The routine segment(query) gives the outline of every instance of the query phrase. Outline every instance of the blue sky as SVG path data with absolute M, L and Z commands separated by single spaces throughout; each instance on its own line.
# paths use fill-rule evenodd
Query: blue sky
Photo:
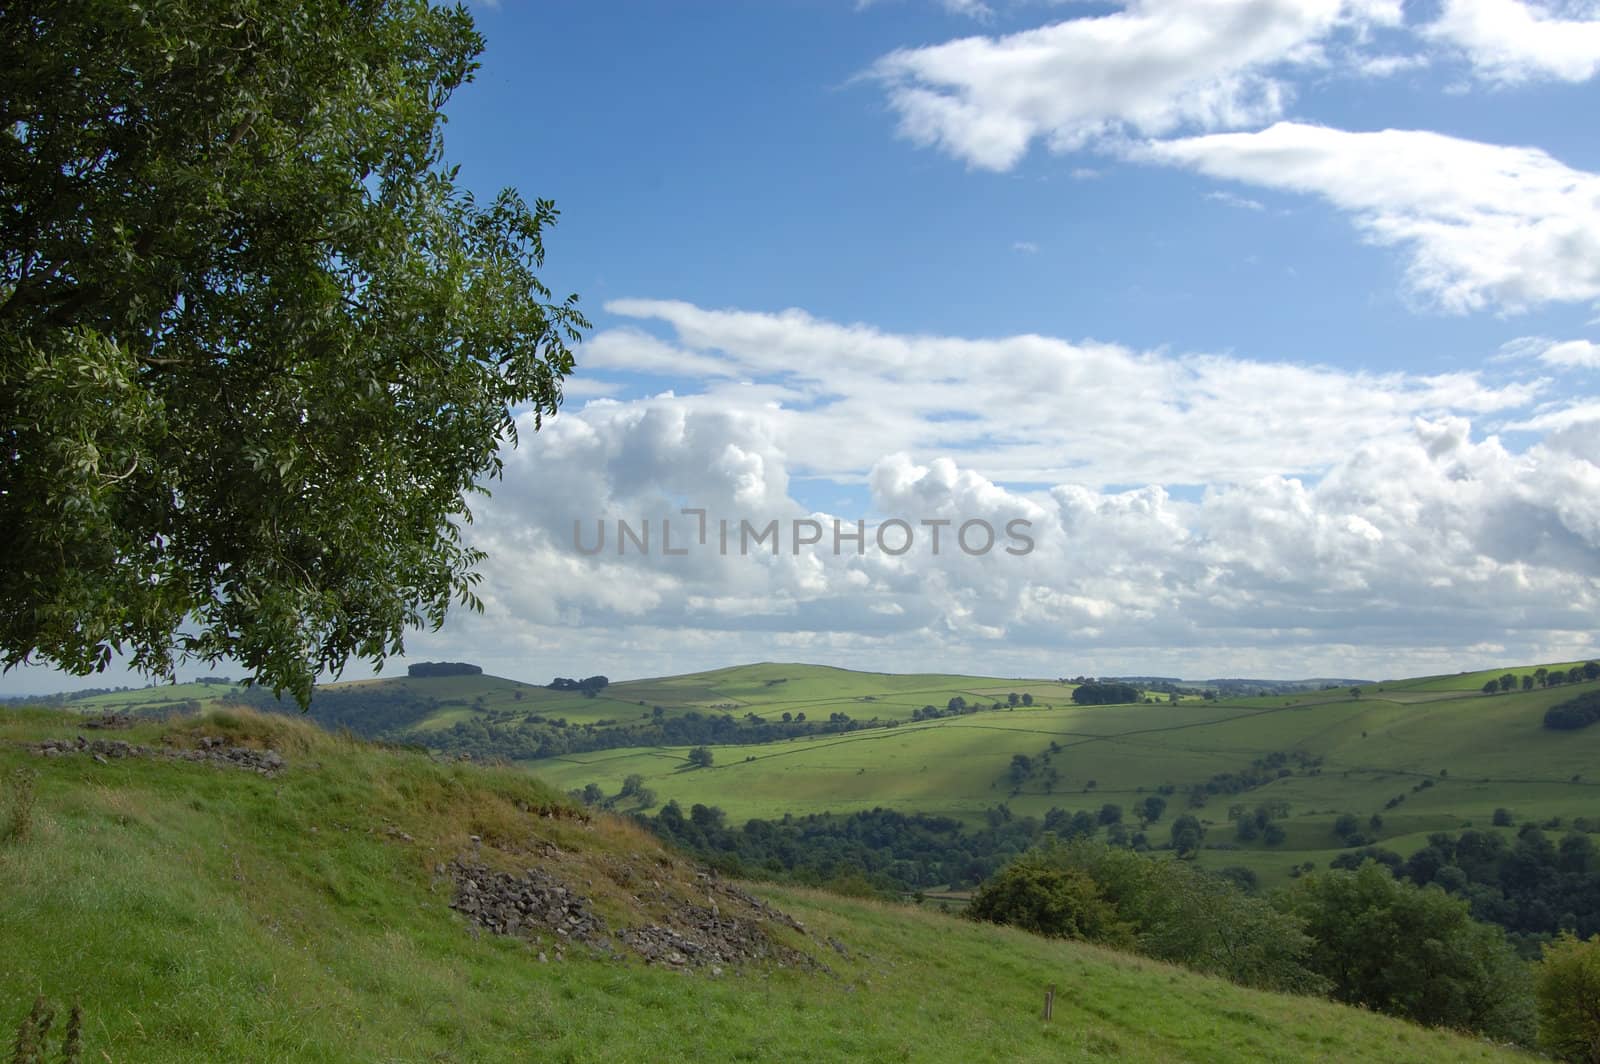
M 894 671 L 952 667 L 999 674 L 1395 675 L 1600 652 L 1600 137 L 1600 3 L 1550 0 L 1136 0 L 1123 4 L 1014 0 L 661 3 L 504 1 L 472 7 L 489 44 L 478 77 L 450 103 L 445 153 L 484 195 L 510 184 L 561 207 L 544 277 L 560 292 L 577 291 L 594 322 L 560 416 L 521 445 L 472 532 L 488 551 L 486 610 L 410 640 L 412 658 L 462 657 L 518 679 L 599 672 L 630 677 L 757 660 L 807 660 Z M 572 523 L 670 518 L 682 505 L 749 520 L 1030 520 L 1038 545 L 1027 557 L 819 552 L 581 555 Z M 0 678 L 0 691 L 53 690 L 88 682 L 30 669 Z

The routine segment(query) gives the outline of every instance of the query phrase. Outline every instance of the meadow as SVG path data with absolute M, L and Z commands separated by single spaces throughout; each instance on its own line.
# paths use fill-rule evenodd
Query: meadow
M 1208 828 L 1201 863 L 1249 868 L 1265 883 L 1280 882 L 1307 861 L 1321 868 L 1348 848 L 1332 828 L 1341 815 L 1358 816 L 1365 840 L 1408 855 L 1433 832 L 1489 827 L 1497 809 L 1510 811 L 1512 826 L 1600 815 L 1600 729 L 1555 733 L 1540 726 L 1544 711 L 1590 684 L 1484 695 L 1485 680 L 1534 674 L 1532 664 L 1361 686 L 1217 700 L 1186 692 L 1174 703 L 1163 693 L 1135 705 L 1075 706 L 1072 684 L 1049 679 L 860 672 L 812 665 L 765 663 L 689 675 L 615 682 L 593 697 L 488 675 L 385 679 L 332 685 L 324 690 L 428 699 L 423 718 L 380 734 L 386 739 L 443 745 L 456 725 L 543 717 L 594 730 L 692 714 L 772 721 L 803 714 L 814 724 L 837 714 L 880 726 L 761 743 L 713 745 L 711 767 L 691 768 L 688 746 L 621 747 L 520 762 L 533 775 L 564 792 L 594 784 L 611 796 L 636 775 L 660 803 L 717 806 L 731 821 L 879 808 L 953 816 L 975 825 L 1002 802 L 1016 816 L 1120 806 L 1130 822 L 1135 804 L 1152 794 L 1163 793 L 1169 809 L 1146 833 L 1159 846 L 1173 817 L 1191 812 Z M 101 696 L 70 704 L 81 711 L 215 706 L 235 688 L 188 684 Z M 1237 793 L 1216 793 L 1191 806 L 1191 790 L 1219 776 L 1251 772 L 1253 763 L 1274 753 L 1292 758 L 1284 775 Z M 1287 805 L 1283 841 L 1237 840 L 1229 811 L 1264 804 Z M 913 722 L 922 706 L 945 707 L 953 697 L 984 706 L 1008 703 L 1012 692 L 1034 704 Z M 1049 765 L 1018 784 L 1009 773 L 1018 753 Z
M 1127 811 L 1149 794 L 1167 794 L 1167 819 L 1190 811 L 1208 827 L 1204 864 L 1246 866 L 1270 883 L 1307 860 L 1323 867 L 1344 848 L 1332 825 L 1344 813 L 1359 816 L 1366 840 L 1406 854 L 1423 844 L 1429 832 L 1489 827 L 1497 809 L 1510 810 L 1515 824 L 1600 815 L 1600 731 L 1554 732 L 1541 727 L 1544 710 L 1581 690 L 1563 687 L 1488 696 L 1479 690 L 1485 678 L 1528 668 L 1370 685 L 1357 697 L 1344 689 L 1233 700 L 1085 707 L 1040 705 L 762 745 L 714 747 L 711 767 L 690 768 L 686 748 L 638 748 L 602 751 L 531 762 L 528 769 L 554 786 L 571 790 L 594 782 L 611 795 L 628 775 L 638 775 L 659 800 L 720 807 L 731 821 L 878 808 L 949 815 L 975 823 L 1002 801 L 1015 814 L 1041 816 L 1051 808 L 1096 812 L 1109 802 Z M 1283 776 L 1236 794 L 1220 793 L 1191 806 L 1190 790 L 1220 775 L 1248 772 L 1256 760 L 1277 752 L 1296 758 Z M 1284 842 L 1236 841 L 1228 810 L 1263 803 L 1287 804 Z M 1036 759 L 1047 752 L 1058 777 L 1015 784 L 1008 771 L 1018 752 Z M 1163 824 L 1151 826 L 1152 841 L 1164 841 Z M 1383 824 L 1367 827 L 1375 813 Z
M 1403 1061 L 1528 1059 L 1487 1043 L 1312 999 L 1253 991 L 1139 958 L 962 920 L 926 907 L 856 900 L 804 890 L 752 887 L 805 924 L 789 938 L 827 970 L 754 964 L 714 974 L 569 952 L 548 960 L 527 940 L 475 933 L 455 911 L 439 863 L 458 856 L 512 869 L 533 862 L 554 870 L 618 922 L 639 916 L 615 871 L 622 862 L 649 862 L 663 892 L 702 892 L 695 869 L 620 817 L 585 818 L 558 793 L 517 770 L 461 764 L 331 736 L 297 719 L 235 711 L 118 731 L 116 738 L 158 749 L 192 749 L 204 735 L 283 753 L 289 767 L 274 779 L 219 765 L 143 758 L 38 757 L 26 744 L 73 735 L 75 720 L 58 712 L 0 710 L 0 801 L 8 827 L 0 841 L 0 1020 L 15 1026 L 35 994 L 83 1005 L 85 1059 L 119 1062 L 300 1061 L 624 1061 L 850 1059 L 868 1061 L 1096 1060 L 1185 1061 Z M 1060 990 L 1052 1022 L 1039 1016 L 1044 987 Z M 34 796 L 23 816 L 14 815 L 19 785 Z

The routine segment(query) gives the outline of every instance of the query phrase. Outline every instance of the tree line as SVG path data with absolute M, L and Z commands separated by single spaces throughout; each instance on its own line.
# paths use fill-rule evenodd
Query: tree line
M 1155 861 L 1098 842 L 1045 840 L 981 885 L 966 912 L 970 917 L 1019 927 L 1046 936 L 1079 939 L 1139 953 L 1258 988 L 1326 996 L 1341 1002 L 1524 1045 L 1540 1044 L 1567 1060 L 1600 1060 L 1600 1013 L 1594 1008 L 1600 978 L 1600 935 L 1584 940 L 1568 932 L 1548 943 L 1536 971 L 1523 962 L 1499 927 L 1472 918 L 1469 903 L 1438 888 L 1396 880 L 1377 862 L 1306 876 L 1267 897 L 1252 897 L 1219 877 L 1180 861 Z

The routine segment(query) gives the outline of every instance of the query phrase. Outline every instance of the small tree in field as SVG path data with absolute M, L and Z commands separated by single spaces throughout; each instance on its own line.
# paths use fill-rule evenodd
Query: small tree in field
M 713 764 L 714 758 L 711 750 L 703 745 L 692 749 L 688 755 L 688 760 L 691 767 L 700 768 L 709 767 Z

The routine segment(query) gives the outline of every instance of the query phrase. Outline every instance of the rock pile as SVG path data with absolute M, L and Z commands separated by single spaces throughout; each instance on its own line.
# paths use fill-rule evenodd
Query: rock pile
M 613 943 L 620 943 L 649 963 L 685 968 L 708 967 L 718 975 L 722 966 L 772 960 L 781 966 L 821 967 L 811 956 L 772 940 L 765 923 L 779 923 L 806 934 L 804 928 L 795 920 L 745 892 L 700 873 L 698 887 L 706 891 L 706 905 L 689 902 L 665 889 L 636 898 L 641 907 L 664 914 L 660 921 L 611 930 L 587 898 L 543 869 L 529 867 L 521 877 L 457 860 L 436 870 L 452 876 L 456 890 L 452 907 L 483 928 L 495 933 L 532 937 L 547 931 L 562 940 L 620 957 Z
M 221 737 L 201 736 L 199 748 L 161 750 L 120 740 L 89 740 L 81 735 L 72 740 L 60 739 L 45 740 L 29 748 L 37 755 L 47 757 L 86 754 L 98 763 L 107 764 L 111 759 L 146 758 L 194 762 L 207 762 L 254 771 L 264 776 L 274 776 L 285 768 L 287 762 L 274 750 L 261 751 L 243 747 L 229 747 Z
M 135 719 L 126 714 L 116 713 L 110 713 L 98 718 L 87 719 L 82 722 L 83 727 L 89 729 L 125 729 L 133 727 L 135 723 Z
M 588 901 L 540 869 L 529 869 L 523 878 L 485 868 L 466 865 L 458 860 L 451 865 L 456 891 L 452 906 L 480 926 L 496 934 L 517 934 L 540 928 L 575 942 L 599 947 L 606 931 L 604 919 L 594 913 Z

